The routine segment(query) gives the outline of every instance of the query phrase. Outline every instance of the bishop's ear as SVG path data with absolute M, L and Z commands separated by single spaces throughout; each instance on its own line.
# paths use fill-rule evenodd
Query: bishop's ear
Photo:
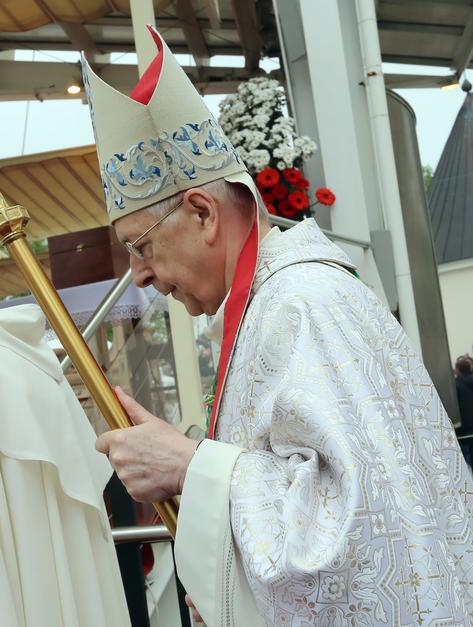
M 184 205 L 189 213 L 194 225 L 198 228 L 208 244 L 212 244 L 216 239 L 220 222 L 220 201 L 207 192 L 205 189 L 197 187 L 187 190 L 184 197 Z

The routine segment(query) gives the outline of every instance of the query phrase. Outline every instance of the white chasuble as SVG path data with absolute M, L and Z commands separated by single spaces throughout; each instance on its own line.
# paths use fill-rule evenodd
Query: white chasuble
M 95 434 L 62 372 L 58 360 L 44 341 L 44 317 L 36 305 L 25 305 L 0 311 L 0 624 L 5 627 L 129 627 L 130 623 L 117 560 L 101 493 L 113 472 L 106 458 L 95 451 Z
M 325 238 L 313 220 L 307 220 L 261 247 L 252 296 L 238 338 L 227 378 L 217 424 L 217 441 L 201 444 L 189 468 L 181 501 L 176 550 L 180 577 L 209 627 L 240 625 L 239 611 L 253 607 L 260 617 L 251 623 L 290 627 L 473 626 L 473 481 L 459 449 L 452 426 L 418 354 L 395 319 L 365 285 L 342 267 L 348 261 L 343 252 Z M 246 608 L 235 606 L 241 591 L 246 585 Z

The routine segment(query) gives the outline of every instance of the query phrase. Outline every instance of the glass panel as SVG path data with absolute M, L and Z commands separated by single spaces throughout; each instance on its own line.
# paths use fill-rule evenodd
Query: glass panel
M 176 426 L 181 423 L 181 411 L 179 397 L 179 382 L 177 380 L 167 301 L 159 296 L 152 303 L 141 319 L 133 319 L 117 320 L 103 324 L 89 344 L 97 359 L 113 386 L 119 385 L 149 411 L 153 414 Z M 215 365 L 218 361 L 218 347 L 205 336 L 204 332 L 211 321 L 207 316 L 203 315 L 193 319 L 194 336 L 201 382 L 202 398 L 210 393 L 214 379 Z M 71 368 L 68 373 L 68 378 L 98 435 L 109 429 L 75 370 Z M 186 434 L 193 439 L 200 439 L 205 436 L 202 426 L 192 425 Z M 185 386 L 185 379 L 181 384 Z
M 212 319 L 205 315 L 201 315 L 193 319 L 194 333 L 196 341 L 196 347 L 198 358 L 199 369 L 202 386 L 202 396 L 204 397 L 210 392 L 218 363 L 218 359 L 214 353 L 214 348 L 211 341 L 206 337 L 205 332 Z
M 112 385 L 120 385 L 153 414 L 162 418 L 174 425 L 178 425 L 181 419 L 169 321 L 169 315 L 162 300 L 157 298 L 139 322 L 134 320 L 128 323 L 128 332 L 121 338 L 116 328 L 125 326 L 122 322 L 113 324 L 113 338 L 110 363 L 107 374 Z

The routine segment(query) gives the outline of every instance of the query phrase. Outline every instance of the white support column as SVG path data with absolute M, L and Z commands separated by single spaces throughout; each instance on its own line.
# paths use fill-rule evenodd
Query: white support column
M 192 318 L 188 314 L 183 304 L 168 296 L 168 301 L 173 349 L 178 386 L 181 414 L 181 422 L 178 428 L 185 433 L 192 425 L 196 425 L 205 431 L 205 414 L 203 402 L 203 396 L 195 337 Z
M 181 423 L 179 427 L 181 431 L 185 432 L 194 424 L 205 430 L 205 416 L 201 383 L 193 324 L 192 319 L 182 304 L 168 296 L 168 301 L 173 348 L 181 411 Z M 142 75 L 156 54 L 156 47 L 151 36 L 147 33 L 146 24 L 155 24 L 155 20 L 152 0 L 130 0 L 131 14 L 140 76 Z
M 402 211 L 391 132 L 383 73 L 374 0 L 355 0 L 359 29 L 359 33 L 363 57 L 365 80 L 370 111 L 371 127 L 376 158 L 376 170 L 381 192 L 381 198 L 387 225 L 392 235 L 396 280 L 399 302 L 399 307 L 401 322 L 406 332 L 417 347 L 421 350 L 420 335 L 415 303 Z
M 319 136 L 311 87 L 305 40 L 303 30 L 300 8 L 293 0 L 273 0 L 274 9 L 286 82 L 286 89 L 290 106 L 290 113 L 294 116 L 299 134 L 309 136 L 319 145 Z M 325 177 L 320 150 L 317 150 L 314 154 L 304 165 L 304 172 L 311 184 L 310 195 L 314 195 L 316 188 L 325 186 Z M 317 222 L 320 227 L 331 230 L 330 208 L 317 205 Z
M 379 217 L 374 214 L 379 204 L 370 178 L 374 170 L 374 159 L 370 145 L 367 111 L 363 119 L 363 102 L 359 93 L 361 76 L 354 75 L 346 60 L 356 55 L 356 49 L 347 51 L 347 47 L 353 43 L 357 33 L 351 33 L 350 41 L 346 41 L 346 33 L 343 29 L 337 0 L 299 0 L 305 41 L 312 94 L 319 133 L 319 147 L 327 184 L 336 194 L 337 200 L 331 211 L 332 232 L 362 240 L 370 240 L 370 230 L 375 227 L 370 222 L 369 210 L 373 211 L 372 222 L 379 228 Z M 387 300 L 372 251 L 349 245 L 341 245 L 357 266 L 363 279 L 387 305 Z
M 371 117 L 358 26 L 355 3 L 347 0 L 299 0 L 307 52 L 307 57 L 318 126 L 321 154 L 327 185 L 333 189 L 338 199 L 331 212 L 332 228 L 334 232 L 365 240 L 371 239 L 370 232 L 389 228 L 395 248 L 401 235 L 398 217 L 402 218 L 398 191 L 396 211 L 393 185 L 397 185 L 392 145 L 385 147 L 391 151 L 393 170 L 385 168 L 381 176 L 378 159 L 380 146 L 376 128 L 381 122 Z M 396 280 L 401 321 L 412 342 L 420 349 L 420 341 L 410 275 L 406 270 L 407 254 L 398 248 L 394 253 Z M 379 296 L 384 293 L 372 251 L 362 251 L 344 247 L 359 267 L 363 278 Z M 383 124 L 390 124 L 386 114 Z M 385 183 L 389 177 L 391 181 L 390 187 Z
M 156 55 L 156 46 L 152 38 L 147 32 L 146 26 L 149 24 L 155 25 L 154 9 L 152 0 L 130 0 L 130 5 L 134 39 L 135 43 L 135 49 L 137 54 L 139 74 L 141 76 Z
M 345 56 L 345 45 L 337 1 L 313 0 L 300 0 L 311 84 L 319 131 L 321 156 L 323 162 L 327 185 L 333 189 L 337 197 L 337 201 L 332 209 L 332 231 L 360 239 L 370 239 L 370 230 L 367 212 L 367 200 L 365 188 L 363 184 L 362 162 L 356 129 L 356 121 L 352 93 L 358 77 L 350 77 Z

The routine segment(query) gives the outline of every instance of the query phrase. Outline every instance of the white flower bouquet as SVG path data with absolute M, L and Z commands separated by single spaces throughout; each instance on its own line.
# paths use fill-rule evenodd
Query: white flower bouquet
M 301 217 L 308 214 L 309 206 L 309 199 L 306 193 L 310 183 L 303 176 L 301 169 L 302 165 L 316 150 L 316 143 L 307 136 L 297 136 L 294 119 L 285 115 L 286 101 L 283 86 L 277 81 L 267 77 L 257 77 L 239 85 L 237 93 L 227 96 L 220 104 L 220 112 L 219 123 L 247 166 L 250 173 L 255 178 L 269 211 L 287 217 Z

